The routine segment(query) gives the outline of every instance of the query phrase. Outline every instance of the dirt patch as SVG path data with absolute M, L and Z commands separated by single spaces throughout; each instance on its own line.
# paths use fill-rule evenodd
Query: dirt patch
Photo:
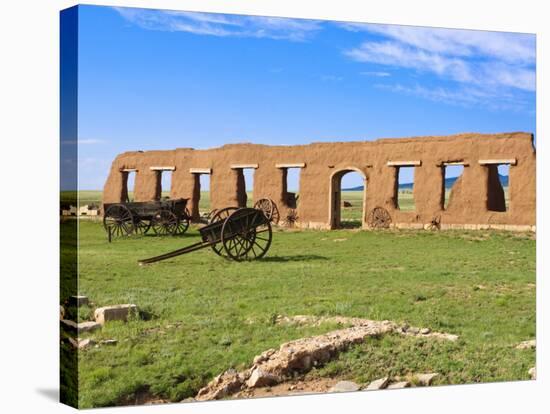
M 322 378 L 308 379 L 300 378 L 272 386 L 260 388 L 247 388 L 234 394 L 232 397 L 237 398 L 251 398 L 262 397 L 285 396 L 324 393 L 328 392 L 339 380 L 332 378 Z
M 169 400 L 159 398 L 159 397 L 152 394 L 148 386 L 143 386 L 145 387 L 140 388 L 133 393 L 129 395 L 121 397 L 118 401 L 116 405 L 124 406 L 131 405 L 149 405 L 169 403 Z

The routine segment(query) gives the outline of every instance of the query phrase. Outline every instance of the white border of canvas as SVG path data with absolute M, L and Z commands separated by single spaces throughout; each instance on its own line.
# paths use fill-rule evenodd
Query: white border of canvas
M 1 393 L 0 406 L 3 412 L 73 412 L 57 402 L 58 374 L 58 170 L 59 11 L 76 3 L 60 0 L 37 1 L 11 1 L 2 3 L 0 86 L 2 107 L 0 133 L 2 148 L 0 207 L 2 230 L 0 241 L 2 255 L 0 301 L 2 312 L 0 365 Z M 134 413 L 214 413 L 219 411 L 244 413 L 321 412 L 355 411 L 360 412 L 454 413 L 497 412 L 501 413 L 542 412 L 549 406 L 548 351 L 544 351 L 547 335 L 543 325 L 550 303 L 547 283 L 544 276 L 549 270 L 548 243 L 548 193 L 543 177 L 548 177 L 549 162 L 545 134 L 548 117 L 549 77 L 548 65 L 550 29 L 544 1 L 525 0 L 518 2 L 466 0 L 450 2 L 434 0 L 364 1 L 228 0 L 113 0 L 90 2 L 96 4 L 341 20 L 476 29 L 528 32 L 537 34 L 537 174 L 538 181 L 537 254 L 537 360 L 538 380 L 495 384 L 449 386 L 379 392 L 321 395 L 142 407 L 101 409 L 102 413 L 127 411 Z M 13 218 L 15 213 L 34 218 L 32 232 L 22 232 Z

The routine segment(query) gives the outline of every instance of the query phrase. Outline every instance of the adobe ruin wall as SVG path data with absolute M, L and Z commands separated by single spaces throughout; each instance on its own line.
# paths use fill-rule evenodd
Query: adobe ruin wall
M 128 195 L 127 180 L 128 174 L 135 171 L 134 201 L 148 201 L 158 199 L 161 193 L 160 171 L 172 171 L 170 198 L 187 198 L 192 217 L 198 218 L 198 203 L 200 195 L 200 174 L 209 173 L 211 208 L 218 209 L 230 206 L 243 206 L 246 201 L 245 183 L 242 168 L 254 168 L 253 199 L 270 198 L 276 203 L 282 218 L 291 207 L 286 194 L 286 167 L 300 167 L 299 200 L 297 208 L 298 226 L 305 228 L 334 228 L 339 226 L 340 180 L 349 171 L 359 171 L 365 178 L 363 227 L 367 228 L 367 216 L 374 207 L 384 207 L 389 213 L 394 227 L 423 228 L 439 216 L 442 228 L 500 228 L 514 230 L 534 230 L 536 199 L 535 187 L 536 159 L 532 133 L 517 133 L 481 134 L 472 133 L 449 136 L 394 139 L 382 139 L 375 141 L 320 143 L 291 146 L 274 146 L 254 144 L 230 144 L 218 148 L 199 150 L 184 148 L 164 151 L 128 152 L 119 155 L 113 162 L 103 193 L 103 203 L 123 202 Z M 413 192 L 416 211 L 401 211 L 397 204 L 397 180 L 399 167 L 415 166 Z M 453 186 L 450 201 L 444 209 L 444 167 L 450 165 L 464 165 L 463 173 Z M 497 165 L 509 164 L 509 207 L 505 212 L 504 197 L 498 178 Z

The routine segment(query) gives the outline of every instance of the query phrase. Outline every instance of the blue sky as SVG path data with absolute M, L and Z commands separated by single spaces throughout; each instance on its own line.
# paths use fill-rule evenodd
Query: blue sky
M 535 35 L 384 25 L 364 24 L 93 6 L 79 6 L 79 189 L 101 189 L 113 159 L 120 152 L 134 150 L 169 149 L 180 147 L 208 148 L 230 143 L 298 144 L 323 141 L 373 140 L 378 138 L 449 134 L 467 132 L 535 131 Z M 358 185 L 358 177 L 350 176 L 343 185 Z

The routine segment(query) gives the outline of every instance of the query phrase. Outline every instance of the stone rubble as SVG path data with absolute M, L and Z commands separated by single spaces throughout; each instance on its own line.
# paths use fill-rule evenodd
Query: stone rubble
M 536 380 L 536 367 L 531 367 L 533 368 L 530 368 L 528 372 L 531 377 L 532 380 Z
M 79 334 L 85 332 L 90 332 L 96 330 L 102 326 L 98 323 L 93 321 L 89 321 L 78 323 L 71 320 L 63 319 L 59 322 L 68 330 L 75 331 Z
M 368 337 L 372 337 L 394 332 L 401 334 L 423 337 L 429 337 L 454 341 L 459 338 L 455 335 L 430 331 L 422 335 L 420 328 L 416 334 L 410 327 L 403 327 L 391 321 L 377 321 L 355 318 L 345 318 L 339 317 L 319 318 L 300 315 L 292 318 L 284 317 L 289 321 L 300 321 L 296 323 L 311 323 L 333 322 L 353 324 L 354 326 L 333 331 L 323 335 L 295 340 L 282 344 L 278 350 L 270 349 L 255 357 L 252 367 L 239 373 L 234 370 L 230 370 L 218 376 L 200 390 L 195 399 L 201 401 L 223 398 L 244 388 L 253 388 L 280 383 L 295 376 L 308 371 L 314 366 L 321 365 L 331 360 L 340 352 L 345 350 L 351 346 L 362 342 Z
M 440 375 L 437 373 L 422 373 L 420 374 L 416 374 L 415 377 L 419 384 L 419 385 L 426 386 L 430 386 L 432 383 L 433 379 Z
M 515 348 L 518 349 L 535 349 L 536 347 L 536 340 L 534 339 L 532 340 L 524 341 L 518 344 Z
M 101 307 L 96 309 L 94 313 L 94 318 L 96 322 L 102 325 L 109 321 L 127 321 L 129 316 L 132 314 L 137 314 L 138 310 L 137 306 L 133 304 L 120 304 L 122 305 L 117 305 Z
M 339 382 L 335 384 L 332 388 L 330 388 L 329 392 L 350 392 L 357 391 L 360 389 L 359 385 L 351 381 L 339 381 Z
M 74 295 L 69 297 L 68 302 L 70 306 L 77 306 L 75 307 L 88 306 L 89 304 L 89 299 L 87 296 L 79 295 Z
M 385 389 L 387 386 L 389 382 L 389 377 L 384 377 L 373 381 L 369 383 L 365 390 L 376 390 Z
M 69 338 L 69 342 L 76 348 L 81 350 L 91 346 L 95 344 L 95 340 L 94 342 L 93 340 L 88 338 L 84 339 L 79 338 L 73 339 L 75 338 Z

